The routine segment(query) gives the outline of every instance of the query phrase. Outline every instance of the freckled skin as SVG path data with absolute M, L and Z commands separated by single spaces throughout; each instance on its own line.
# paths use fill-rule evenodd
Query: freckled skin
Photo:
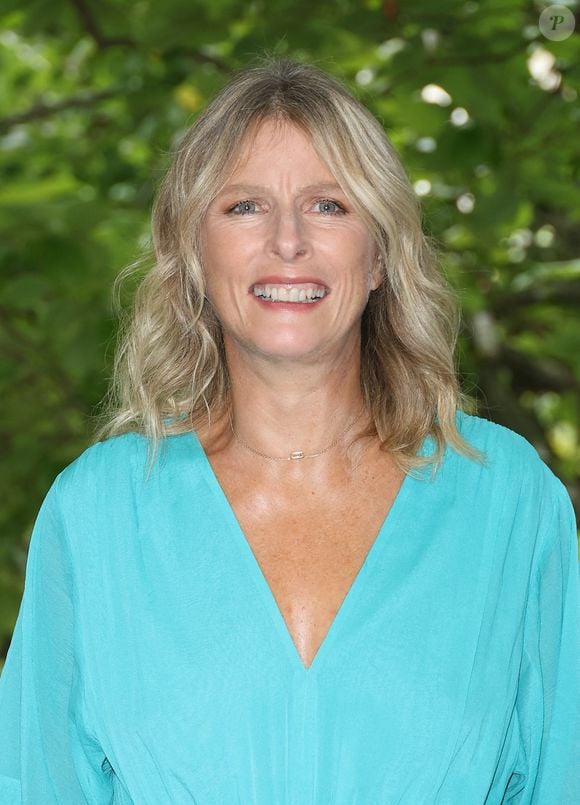
M 337 183 L 305 133 L 289 123 L 278 128 L 269 120 L 249 137 L 250 146 L 225 184 L 261 185 L 261 190 L 238 189 L 220 193 L 211 203 L 202 228 L 202 250 L 208 297 L 222 325 L 231 384 L 236 431 L 269 456 L 279 456 L 297 448 L 313 454 L 312 446 L 330 444 L 361 411 L 360 366 L 360 321 L 370 293 L 382 280 L 373 239 L 345 194 L 338 189 L 299 190 L 308 184 Z M 352 472 L 342 444 L 312 460 L 268 461 L 251 454 L 233 438 L 226 414 L 220 415 L 213 426 L 198 431 L 199 439 L 274 597 L 304 665 L 310 665 L 383 522 L 403 477 L 373 438 L 356 472 Z M 248 290 L 258 279 L 270 275 L 319 277 L 332 291 L 311 311 L 278 308 L 272 303 L 259 303 Z M 370 420 L 366 411 L 356 426 L 361 430 Z

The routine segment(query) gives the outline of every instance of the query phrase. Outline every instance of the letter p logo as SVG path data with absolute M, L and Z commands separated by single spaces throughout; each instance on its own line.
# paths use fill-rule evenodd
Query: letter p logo
M 552 5 L 544 9 L 539 18 L 539 28 L 542 34 L 547 38 L 553 41 L 561 41 L 569 37 L 575 29 L 575 19 L 574 15 L 567 7 L 558 5 Z

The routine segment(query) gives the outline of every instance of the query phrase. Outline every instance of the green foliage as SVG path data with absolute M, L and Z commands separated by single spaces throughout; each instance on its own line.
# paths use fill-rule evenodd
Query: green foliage
M 0 641 L 6 648 L 20 599 L 27 546 L 36 511 L 54 476 L 89 444 L 91 416 L 105 393 L 110 373 L 116 329 L 109 298 L 114 277 L 146 245 L 152 196 L 180 136 L 230 74 L 266 51 L 315 63 L 345 81 L 382 121 L 423 201 L 425 228 L 444 247 L 444 269 L 461 297 L 465 315 L 458 353 L 464 386 L 481 398 L 480 413 L 529 437 L 568 486 L 576 506 L 580 508 L 580 328 L 577 309 L 580 300 L 579 57 L 577 35 L 558 43 L 545 39 L 536 27 L 543 5 L 510 0 L 400 4 L 375 0 L 308 3 L 222 0 L 203 1 L 51 0 L 8 1 L 0 13 L 0 275 L 0 381 L 3 404 L 0 416 L 2 506 L 0 510 Z M 427 84 L 439 86 L 440 102 L 428 102 L 422 95 Z

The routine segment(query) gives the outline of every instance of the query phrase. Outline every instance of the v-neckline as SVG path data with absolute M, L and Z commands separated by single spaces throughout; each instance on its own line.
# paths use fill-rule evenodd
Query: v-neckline
M 250 576 L 263 600 L 264 606 L 276 629 L 291 663 L 297 672 L 310 677 L 317 673 L 332 644 L 335 640 L 342 623 L 352 610 L 364 587 L 364 581 L 372 569 L 384 545 L 394 532 L 400 514 L 410 493 L 412 484 L 417 481 L 412 475 L 406 473 L 394 499 L 358 571 L 344 597 L 310 665 L 305 665 L 294 642 L 271 588 L 230 503 L 218 479 L 196 432 L 189 431 L 197 450 L 208 485 L 217 500 L 229 523 L 232 536 L 239 546 Z M 425 445 L 424 440 L 416 455 L 422 454 Z

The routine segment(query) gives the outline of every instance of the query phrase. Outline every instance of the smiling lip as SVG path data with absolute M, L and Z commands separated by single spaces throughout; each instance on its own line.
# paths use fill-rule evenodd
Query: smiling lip
M 318 278 L 309 276 L 291 277 L 275 275 L 270 275 L 256 281 L 249 289 L 249 293 L 253 293 L 255 286 L 263 286 L 267 284 L 284 285 L 291 285 L 307 283 L 315 284 L 324 288 L 328 293 L 330 290 L 323 281 Z

